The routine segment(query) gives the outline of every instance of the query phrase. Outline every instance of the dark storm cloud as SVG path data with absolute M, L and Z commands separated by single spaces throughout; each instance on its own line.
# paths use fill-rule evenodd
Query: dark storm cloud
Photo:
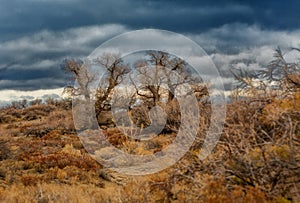
M 126 30 L 124 26 L 110 24 L 112 25 L 94 26 L 89 26 L 65 30 L 60 32 L 46 31 L 41 31 L 32 35 L 0 43 L 0 90 L 3 89 L 29 90 L 55 88 L 63 87 L 68 84 L 68 77 L 62 68 L 63 60 L 67 58 L 81 58 L 85 57 L 99 45 L 104 41 Z
M 12 90 L 30 91 L 42 89 L 54 89 L 63 87 L 66 83 L 64 79 L 59 78 L 47 77 L 48 78 L 29 79 L 26 78 L 21 80 L 0 80 L 0 90 L 7 90 L 14 89 Z
M 164 0 L 166 1 L 152 0 L 157 4 L 161 5 L 161 7 L 169 5 L 180 10 L 180 8 L 186 8 L 186 12 L 190 8 L 194 17 L 197 17 L 190 23 L 195 25 L 195 23 L 198 19 L 203 24 L 202 28 L 210 28 L 226 24 L 235 23 L 256 24 L 268 29 L 283 29 L 292 30 L 300 27 L 299 20 L 299 13 L 300 1 L 296 0 L 292 0 L 287 2 L 282 1 L 266 0 L 263 1 L 259 0 L 246 1 L 238 0 L 218 0 L 212 1 L 190 0 L 186 1 L 176 0 Z M 208 12 L 198 13 L 196 8 L 203 8 Z M 205 25 L 205 19 L 209 22 Z M 204 20 L 201 16 L 206 17 Z
M 164 29 L 183 32 L 194 32 L 203 31 L 226 24 L 234 23 L 257 24 L 267 28 L 286 29 L 293 29 L 299 25 L 298 17 L 300 2 L 296 0 L 292 0 L 287 3 L 280 1 L 219 1 L 198 1 L 194 0 L 180 1 L 170 1 L 146 0 L 142 1 L 126 0 L 111 1 L 111 0 L 98 1 L 88 0 L 83 1 L 77 0 L 12 0 L 1 2 L 0 13 L 0 26 L 1 40 L 3 40 L 26 33 L 32 33 L 42 29 L 55 30 L 63 30 L 69 28 L 98 24 L 117 23 L 126 25 L 133 29 L 149 27 Z

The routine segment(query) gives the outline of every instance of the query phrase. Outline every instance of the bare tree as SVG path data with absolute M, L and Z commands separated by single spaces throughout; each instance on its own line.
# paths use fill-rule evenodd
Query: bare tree
M 147 53 L 148 59 L 139 62 L 135 64 L 135 68 L 137 72 L 137 76 L 142 84 L 140 87 L 133 79 L 132 82 L 136 90 L 136 94 L 144 100 L 150 100 L 152 106 L 157 104 L 163 98 L 170 102 L 174 99 L 175 95 L 176 88 L 185 83 L 191 84 L 194 86 L 200 85 L 197 89 L 199 90 L 201 85 L 202 81 L 201 79 L 195 77 L 195 75 L 189 70 L 188 65 L 184 60 L 175 57 L 163 52 L 159 51 L 151 51 Z
M 249 71 L 241 69 L 237 69 L 236 71 L 232 71 L 233 75 L 238 82 L 237 88 L 240 89 L 249 96 L 253 96 L 258 97 L 261 95 L 268 96 L 274 96 L 274 93 L 279 92 L 281 96 L 284 90 L 285 95 L 298 91 L 300 88 L 300 71 L 299 62 L 287 62 L 284 55 L 285 55 L 280 48 L 275 50 L 274 59 L 264 69 L 256 71 Z M 293 49 L 298 51 L 300 49 Z
M 147 61 L 141 61 L 135 64 L 135 69 L 139 80 L 138 84 L 132 77 L 131 81 L 136 91 L 136 94 L 142 98 L 146 103 L 151 103 L 150 106 L 155 106 L 160 101 L 161 97 L 161 85 L 162 87 L 164 81 L 164 77 L 162 74 L 161 68 L 158 66 L 152 66 L 147 63 Z
M 95 105 L 96 112 L 98 113 L 106 108 L 105 107 L 109 104 L 110 97 L 113 90 L 116 86 L 122 82 L 123 76 L 129 72 L 128 66 L 124 65 L 120 57 L 116 55 L 107 54 L 98 58 L 97 62 L 101 67 L 98 68 L 104 68 L 105 74 L 104 72 L 104 77 L 101 81 L 100 87 L 96 89 L 95 98 L 96 100 Z M 79 60 L 65 60 L 63 69 L 65 70 L 73 75 L 72 81 L 77 80 L 77 86 L 69 86 L 65 87 L 64 92 L 72 96 L 76 96 L 83 95 L 86 100 L 88 101 L 92 100 L 90 87 L 91 83 L 95 81 L 96 77 L 89 69 L 87 65 L 83 61 Z
M 284 88 L 289 91 L 294 92 L 295 90 L 300 88 L 300 70 L 299 63 L 295 62 L 287 62 L 285 58 L 283 53 L 279 47 L 275 52 L 274 57 L 276 59 L 272 60 L 265 70 L 259 71 L 258 76 L 259 76 L 268 80 L 267 81 L 271 82 L 275 82 L 277 83 L 279 88 Z
M 76 80 L 78 85 L 76 86 L 69 86 L 65 87 L 64 92 L 65 93 L 70 95 L 71 96 L 76 96 L 83 95 L 86 100 L 86 101 L 90 101 L 90 93 L 89 86 L 93 81 L 96 77 L 90 73 L 87 67 L 82 60 L 76 60 L 70 59 L 72 60 L 66 60 L 64 61 L 64 65 L 63 67 L 66 72 L 71 73 L 73 77 L 72 80 L 74 81 Z
M 109 110 L 111 105 L 110 103 L 111 99 L 111 95 L 113 92 L 114 88 L 122 82 L 124 78 L 124 76 L 130 72 L 128 65 L 124 65 L 122 59 L 117 55 L 106 54 L 98 59 L 98 63 L 105 69 L 105 73 L 104 77 L 101 82 L 100 86 L 97 90 L 95 95 L 96 99 L 95 107 L 96 111 L 96 113 L 99 113 L 104 110 Z

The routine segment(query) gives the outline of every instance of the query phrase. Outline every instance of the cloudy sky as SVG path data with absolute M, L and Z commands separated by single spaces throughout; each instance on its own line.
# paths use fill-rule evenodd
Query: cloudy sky
M 107 40 L 122 33 L 138 29 L 150 28 L 167 30 L 183 34 L 195 41 L 209 54 L 220 71 L 225 81 L 229 81 L 230 75 L 228 70 L 233 67 L 252 68 L 264 67 L 272 58 L 274 51 L 278 46 L 290 54 L 289 47 L 300 47 L 300 16 L 299 12 L 300 1 L 292 0 L 287 2 L 270 0 L 262 1 L 224 1 L 218 0 L 212 1 L 190 0 L 183 1 L 169 0 L 103 0 L 99 1 L 87 0 L 12 0 L 6 1 L 2 0 L 0 6 L 0 106 L 10 101 L 25 98 L 35 98 L 50 95 L 60 95 L 62 88 L 69 83 L 66 74 L 62 71 L 61 66 L 62 61 L 67 58 L 83 58 L 89 55 L 94 49 Z

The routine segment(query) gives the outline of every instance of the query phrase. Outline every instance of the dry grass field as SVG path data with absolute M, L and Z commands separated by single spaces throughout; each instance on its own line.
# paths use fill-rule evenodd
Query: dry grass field
M 22 108 L 17 108 L 12 106 L 0 109 L 0 202 L 7 202 L 293 202 L 300 201 L 300 164 L 299 143 L 300 129 L 300 101 L 299 92 L 291 97 L 265 101 L 237 100 L 227 105 L 227 117 L 224 130 L 220 140 L 212 154 L 205 161 L 200 161 L 197 156 L 203 140 L 208 124 L 204 116 L 195 142 L 188 153 L 173 166 L 155 174 L 140 176 L 126 176 L 104 168 L 90 156 L 82 145 L 73 126 L 72 113 L 70 105 L 63 101 L 51 104 L 37 104 Z M 106 137 L 114 146 L 133 154 L 148 154 L 161 150 L 175 139 L 176 134 L 162 134 L 146 142 L 128 139 L 115 127 L 104 129 Z

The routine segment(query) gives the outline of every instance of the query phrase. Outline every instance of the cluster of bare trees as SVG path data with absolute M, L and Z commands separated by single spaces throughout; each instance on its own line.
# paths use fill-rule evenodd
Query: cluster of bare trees
M 111 54 L 106 54 L 96 59 L 97 65 L 104 70 L 104 74 L 98 87 L 95 92 L 91 92 L 90 85 L 95 81 L 95 76 L 89 69 L 88 65 L 81 61 L 71 60 L 66 60 L 64 64 L 64 69 L 68 72 L 72 73 L 77 82 L 77 86 L 67 86 L 64 91 L 70 95 L 76 96 L 81 95 L 87 100 L 95 99 L 95 110 L 99 120 L 103 120 L 103 117 L 107 117 L 108 113 L 111 109 L 112 105 L 116 106 L 121 103 L 127 110 L 134 111 L 148 111 L 153 107 L 159 105 L 166 106 L 167 103 L 172 104 L 176 99 L 176 94 L 183 94 L 183 90 L 178 87 L 184 84 L 188 84 L 192 86 L 191 91 L 184 94 L 190 94 L 197 92 L 198 98 L 208 96 L 207 88 L 203 84 L 201 78 L 197 77 L 183 60 L 160 51 L 149 51 L 143 60 L 135 61 L 130 68 L 129 64 L 125 64 L 120 56 Z M 138 124 L 149 125 L 149 118 L 146 112 L 135 112 L 130 115 L 142 116 L 145 118 L 132 118 L 132 120 L 143 120 Z

